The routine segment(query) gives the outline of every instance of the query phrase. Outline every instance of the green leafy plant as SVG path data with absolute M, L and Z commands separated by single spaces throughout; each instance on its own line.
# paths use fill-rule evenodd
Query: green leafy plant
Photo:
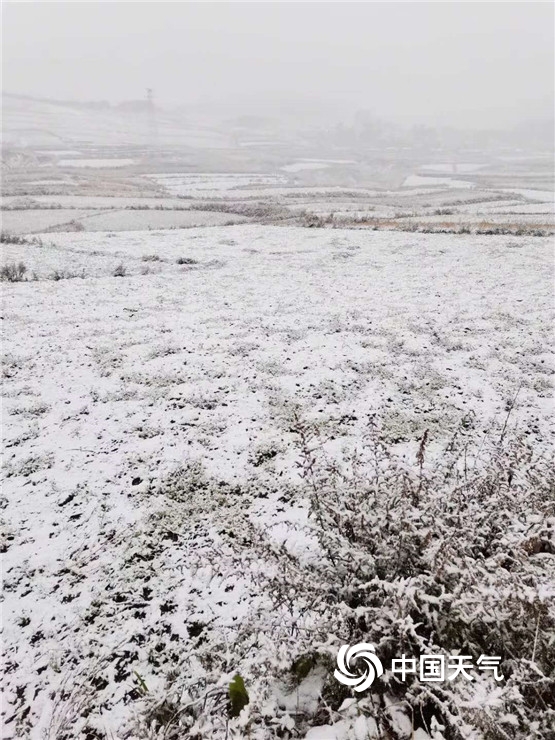
M 249 696 L 246 690 L 243 678 L 237 673 L 229 685 L 229 708 L 228 712 L 230 717 L 238 717 L 243 708 L 249 703 Z

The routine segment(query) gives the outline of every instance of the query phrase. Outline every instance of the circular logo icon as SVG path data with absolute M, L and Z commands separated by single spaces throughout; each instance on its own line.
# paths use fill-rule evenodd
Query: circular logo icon
M 380 659 L 376 656 L 373 645 L 369 643 L 359 643 L 352 646 L 344 645 L 340 649 L 337 656 L 337 664 L 338 668 L 334 671 L 335 678 L 343 684 L 352 687 L 355 691 L 360 692 L 364 691 L 369 688 L 376 678 L 378 678 L 383 674 L 384 670 Z M 363 673 L 356 673 L 352 672 L 354 663 L 364 664 L 365 667 Z

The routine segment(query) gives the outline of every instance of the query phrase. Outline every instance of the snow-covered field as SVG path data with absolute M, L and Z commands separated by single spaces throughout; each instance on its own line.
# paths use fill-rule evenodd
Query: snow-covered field
M 114 171 L 81 167 L 75 181 L 54 178 L 60 171 L 54 168 L 47 170 L 54 179 L 45 179 L 40 167 L 32 184 L 15 168 L 9 170 L 8 196 L 3 200 L 2 229 L 13 234 L 37 233 L 43 230 L 61 232 L 75 230 L 74 220 L 86 231 L 120 231 L 217 225 L 242 222 L 249 220 L 277 223 L 285 220 L 306 225 L 326 219 L 320 226 L 380 228 L 424 231 L 436 228 L 455 233 L 465 226 L 472 234 L 498 230 L 517 235 L 524 233 L 548 235 L 555 231 L 554 192 L 545 189 L 546 178 L 532 175 L 521 179 L 492 174 L 485 165 L 457 166 L 456 172 L 448 172 L 448 165 L 438 165 L 441 177 L 417 174 L 400 177 L 396 187 L 371 187 L 356 174 L 356 165 L 348 161 L 302 159 L 269 172 L 180 172 L 141 174 L 123 166 Z M 534 187 L 506 187 L 520 182 L 534 183 Z M 124 159 L 98 159 L 103 162 L 124 162 Z M 458 172 L 467 172 L 469 179 L 459 179 Z M 419 172 L 429 172 L 424 166 Z
M 102 168 L 125 167 L 135 164 L 135 160 L 126 158 L 111 158 L 105 159 L 101 158 L 81 159 L 75 158 L 77 159 L 62 159 L 57 162 L 60 167 L 79 167 Z
M 436 446 L 463 420 L 482 435 L 493 420 L 502 424 L 511 410 L 511 422 L 527 435 L 536 451 L 549 451 L 552 414 L 552 240 L 542 237 L 442 235 L 264 226 L 254 224 L 169 231 L 46 234 L 41 245 L 5 245 L 5 259 L 24 262 L 33 281 L 3 284 L 4 356 L 4 570 L 4 738 L 73 739 L 164 737 L 139 733 L 141 711 L 179 685 L 183 697 L 194 695 L 193 687 L 225 686 L 238 670 L 245 679 L 254 705 L 263 679 L 257 666 L 272 652 L 278 612 L 257 579 L 259 562 L 250 556 L 245 523 L 262 525 L 272 540 L 310 551 L 310 538 L 297 531 L 307 520 L 307 503 L 296 487 L 299 481 L 292 419 L 298 416 L 331 430 L 325 449 L 331 454 L 360 438 L 369 415 L 379 412 L 388 441 L 402 455 L 413 456 L 426 429 Z M 300 703 L 307 715 L 325 675 L 318 678 L 304 697 L 275 694 L 273 705 L 260 710 L 277 716 L 275 731 L 294 728 Z M 364 737 L 370 725 L 342 720 L 342 730 L 312 728 L 310 739 Z M 247 737 L 238 725 L 196 728 L 202 738 Z M 226 537 L 242 544 L 245 554 L 239 563 L 225 543 Z M 329 635 L 332 651 L 341 645 L 340 635 Z M 238 639 L 248 622 L 252 640 Z M 52 281 L 53 271 L 76 277 Z M 202 490 L 201 506 L 192 492 Z
M 286 165 L 281 168 L 285 172 L 293 173 L 300 172 L 304 170 L 314 170 L 325 169 L 329 166 L 326 162 L 308 161 L 301 161 Z
M 434 186 L 445 186 L 453 188 L 470 188 L 474 187 L 473 182 L 456 179 L 415 175 L 410 175 L 403 183 L 403 187 Z
M 446 173 L 450 174 L 457 173 L 472 173 L 477 172 L 484 168 L 486 165 L 482 164 L 453 162 L 454 163 L 447 163 L 425 164 L 420 167 L 421 171 L 429 172 Z
M 5 209 L 24 209 L 33 207 L 42 208 L 82 208 L 85 204 L 88 209 L 110 209 L 132 207 L 154 208 L 162 206 L 169 208 L 186 208 L 188 204 L 182 199 L 161 196 L 157 197 L 93 196 L 59 195 L 50 196 L 43 195 L 32 197 L 24 197 L 18 196 L 4 197 L 2 201 Z
M 116 231 L 181 228 L 238 223 L 245 220 L 240 215 L 196 210 L 188 211 L 186 205 L 176 209 L 169 208 L 160 210 L 155 207 L 118 209 L 118 208 L 89 210 L 75 209 L 47 209 L 39 210 L 29 209 L 5 211 L 2 215 L 2 225 L 5 230 L 13 234 L 39 233 L 47 229 L 56 232 L 70 232 L 75 229 L 75 221 L 78 229 L 91 232 L 111 230 Z
M 80 208 L 72 209 L 36 209 L 27 208 L 19 210 L 8 210 L 1 213 L 2 230 L 12 234 L 27 234 L 40 232 L 58 226 L 66 224 L 73 220 L 80 220 L 96 214 L 94 210 Z
M 232 190 L 250 188 L 266 187 L 279 185 L 287 182 L 285 177 L 278 175 L 268 175 L 253 173 L 189 173 L 187 174 L 163 174 L 151 176 L 156 182 L 166 188 L 169 193 L 176 195 L 195 196 L 204 195 L 209 197 Z

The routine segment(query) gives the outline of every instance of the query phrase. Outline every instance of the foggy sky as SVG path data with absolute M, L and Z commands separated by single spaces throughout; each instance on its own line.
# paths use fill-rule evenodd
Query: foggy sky
M 487 127 L 509 125 L 531 118 L 552 116 L 554 101 L 553 3 L 448 3 L 18 3 L 3 4 L 3 89 L 7 92 L 63 99 L 119 101 L 144 97 L 145 87 L 153 87 L 158 104 L 188 104 L 208 100 L 248 108 L 252 112 L 293 100 L 326 104 L 341 118 L 363 107 L 384 118 Z

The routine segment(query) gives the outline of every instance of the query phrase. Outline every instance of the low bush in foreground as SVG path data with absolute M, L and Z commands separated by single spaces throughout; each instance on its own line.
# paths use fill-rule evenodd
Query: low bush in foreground
M 227 511 L 226 527 L 237 558 L 237 572 L 258 572 L 260 592 L 268 599 L 241 627 L 232 646 L 207 638 L 195 657 L 205 667 L 207 680 L 187 690 L 187 700 L 164 696 L 167 721 L 152 720 L 161 704 L 150 697 L 147 712 L 150 738 L 297 738 L 314 728 L 309 738 L 332 737 L 323 725 L 337 725 L 338 738 L 428 738 L 452 740 L 552 740 L 555 721 L 555 493 L 551 464 L 528 444 L 525 436 L 507 435 L 505 428 L 494 438 L 477 434 L 468 418 L 441 451 L 425 434 L 413 459 L 398 455 L 371 418 L 361 443 L 333 459 L 322 453 L 322 436 L 315 427 L 296 418 L 292 427 L 299 444 L 302 493 L 310 514 L 302 535 L 288 539 L 295 547 L 277 543 L 245 515 L 233 528 Z M 403 680 L 390 670 L 392 658 L 417 659 L 422 655 L 447 656 L 499 656 L 502 681 L 496 681 L 492 671 L 476 672 L 472 681 L 461 677 L 439 683 L 423 682 L 410 672 Z M 357 694 L 334 679 L 333 668 L 339 646 L 371 642 L 386 672 L 363 694 Z M 225 688 L 220 679 L 232 668 L 241 672 L 251 701 L 236 719 L 225 712 Z M 195 490 L 187 489 L 188 508 L 195 499 Z M 297 546 L 304 541 L 305 553 Z
M 473 683 L 461 680 L 425 684 L 410 674 L 404 683 L 388 671 L 372 688 L 372 695 L 361 700 L 363 711 L 370 712 L 382 737 L 403 737 L 391 707 L 404 714 L 413 731 L 420 728 L 432 736 L 434 727 L 446 738 L 551 738 L 555 723 L 555 490 L 549 462 L 536 454 L 522 437 L 495 441 L 473 440 L 461 429 L 433 464 L 426 465 L 426 434 L 412 463 L 395 456 L 376 426 L 370 425 L 361 448 L 338 462 L 317 457 L 310 429 L 300 425 L 303 476 L 308 489 L 313 530 L 320 547 L 320 557 L 307 564 L 291 555 L 284 559 L 271 588 L 279 604 L 295 595 L 294 614 L 300 627 L 299 615 L 310 614 L 311 626 L 321 634 L 323 654 L 326 635 L 335 634 L 346 644 L 372 642 L 386 667 L 398 656 L 442 655 L 501 656 L 502 682 L 483 675 Z M 351 693 L 337 682 L 327 687 L 327 708 L 330 718 Z M 304 640 L 306 652 L 315 656 L 314 636 Z

